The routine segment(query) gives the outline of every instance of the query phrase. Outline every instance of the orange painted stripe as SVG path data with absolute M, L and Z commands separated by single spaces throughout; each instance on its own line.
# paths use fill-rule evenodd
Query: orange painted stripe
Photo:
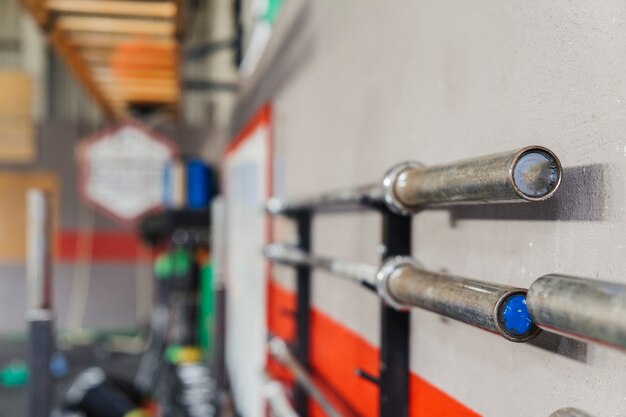
M 150 249 L 142 244 L 136 233 L 128 231 L 119 231 L 97 230 L 92 233 L 88 233 L 76 230 L 61 230 L 57 235 L 56 260 L 63 262 L 70 262 L 91 260 L 93 262 L 136 262 L 142 260 L 148 260 L 151 258 Z
M 378 375 L 378 349 L 370 344 L 357 334 L 318 310 L 313 309 L 311 313 L 311 366 L 316 378 L 321 381 L 345 402 L 351 413 L 364 417 L 378 417 L 378 388 L 371 383 L 357 376 L 355 370 L 359 368 L 373 375 Z M 410 416 L 415 417 L 479 417 L 481 416 L 416 374 L 411 374 L 410 385 Z M 268 326 L 271 333 L 293 340 L 295 332 L 293 319 L 285 315 L 282 309 L 295 309 L 295 295 L 272 280 L 269 285 L 268 312 Z M 324 413 L 312 403 L 311 412 L 312 417 L 325 417 Z M 276 371 L 277 364 L 272 364 L 270 372 Z
M 467 407 L 427 381 L 415 374 L 411 374 L 410 387 L 410 404 L 411 416 L 430 417 L 480 417 L 480 415 Z

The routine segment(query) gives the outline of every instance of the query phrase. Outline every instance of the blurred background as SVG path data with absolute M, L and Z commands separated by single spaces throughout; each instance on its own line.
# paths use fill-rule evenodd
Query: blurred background
M 626 75 L 626 2 L 620 0 L 491 1 L 487 0 L 0 0 L 0 417 L 152 417 L 267 416 L 269 403 L 277 416 L 331 416 L 309 397 L 275 353 L 293 351 L 342 417 L 626 416 L 624 353 L 576 334 L 556 335 L 548 327 L 534 342 L 518 343 L 418 307 L 403 317 L 403 330 L 389 336 L 385 330 L 397 322 L 376 293 L 320 270 L 273 265 L 264 258 L 263 248 L 274 241 L 377 267 L 389 245 L 383 245 L 381 211 L 325 212 L 312 220 L 283 211 L 283 200 L 380 183 L 387 170 L 408 159 L 433 167 L 539 144 L 558 156 L 538 151 L 559 176 L 547 178 L 549 187 L 561 188 L 546 202 L 429 206 L 395 229 L 407 252 L 432 272 L 474 278 L 524 290 L 549 273 L 584 277 L 592 289 L 611 283 L 613 304 L 595 299 L 561 299 L 569 317 L 612 310 L 593 327 L 605 329 L 603 342 L 625 347 L 626 196 L 623 181 L 626 176 Z M 458 181 L 475 181 L 477 173 L 471 170 Z M 395 368 L 381 360 L 382 349 Z
M 153 283 L 156 260 L 166 252 L 174 229 L 183 235 L 194 228 L 195 244 L 179 253 L 187 263 L 200 252 L 206 253 L 209 228 L 209 204 L 219 188 L 215 170 L 231 134 L 230 120 L 241 76 L 252 72 L 261 54 L 282 1 L 206 0 L 0 0 L 0 241 L 0 361 L 9 391 L 0 387 L 0 415 L 21 416 L 27 412 L 22 373 L 27 332 L 26 233 L 26 192 L 33 187 L 48 192 L 52 206 L 53 295 L 57 338 L 62 348 L 90 346 L 74 360 L 81 364 L 93 361 L 91 346 L 117 336 L 128 337 L 126 349 L 142 351 L 132 341 L 134 336 L 148 333 L 156 294 Z M 11 392 L 12 376 L 16 378 L 16 397 Z M 129 374 L 135 371 L 137 361 L 131 360 Z M 73 374 L 85 366 L 73 364 Z M 208 264 L 206 254 L 198 265 Z

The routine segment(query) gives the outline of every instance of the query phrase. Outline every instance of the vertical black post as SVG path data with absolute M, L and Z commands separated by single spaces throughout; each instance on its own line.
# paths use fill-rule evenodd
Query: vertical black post
M 398 311 L 383 304 L 381 308 L 381 328 L 380 351 L 380 394 L 379 417 L 407 417 L 409 413 L 408 401 L 409 397 L 409 350 L 410 328 L 410 313 Z M 382 228 L 382 242 L 384 246 L 383 261 L 390 257 L 411 254 L 411 217 L 398 215 L 383 209 Z
M 29 326 L 29 364 L 30 380 L 28 396 L 29 417 L 49 417 L 52 409 L 54 400 L 53 393 L 54 388 L 49 369 L 51 357 L 54 351 L 54 341 L 53 314 L 52 310 L 42 309 L 40 310 L 31 310 L 27 315 Z
M 310 321 L 310 300 L 311 284 L 310 282 L 311 270 L 310 266 L 298 266 L 296 270 L 297 272 L 296 292 L 297 296 L 296 318 L 296 355 L 297 359 L 307 371 L 309 368 L 309 343 Z M 296 215 L 295 220 L 297 225 L 298 241 L 298 248 L 308 253 L 311 249 L 311 218 L 312 216 L 310 212 L 301 212 Z M 297 385 L 294 393 L 296 410 L 300 417 L 307 417 L 309 414 L 309 406 L 308 396 L 304 390 Z

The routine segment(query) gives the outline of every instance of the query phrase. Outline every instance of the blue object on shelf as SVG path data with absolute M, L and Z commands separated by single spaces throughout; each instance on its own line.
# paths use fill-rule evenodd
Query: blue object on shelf
M 196 209 L 204 208 L 208 206 L 213 192 L 212 187 L 212 174 L 211 170 L 203 161 L 197 160 L 189 160 L 187 163 L 187 208 Z

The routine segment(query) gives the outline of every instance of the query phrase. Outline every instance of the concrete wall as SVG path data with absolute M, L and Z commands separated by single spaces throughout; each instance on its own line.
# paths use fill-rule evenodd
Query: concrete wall
M 264 99 L 274 101 L 276 190 L 278 196 L 294 196 L 376 181 L 391 165 L 411 158 L 431 165 L 533 144 L 548 146 L 560 156 L 566 171 L 563 188 L 551 202 L 531 205 L 471 206 L 425 211 L 414 218 L 414 255 L 429 269 L 524 287 L 543 274 L 556 272 L 625 283 L 626 207 L 626 138 L 623 128 L 626 122 L 626 3 L 622 1 L 494 1 L 490 0 L 350 1 L 317 0 L 303 7 L 272 65 L 250 95 L 241 98 L 232 131 L 236 131 Z M 484 416 L 547 416 L 560 407 L 575 406 L 599 416 L 626 416 L 626 354 L 590 343 L 585 356 L 547 350 L 528 344 L 517 345 L 462 324 L 444 320 L 426 311 L 412 312 L 411 370 Z M 313 282 L 314 306 L 378 346 L 378 304 L 376 298 L 350 284 L 316 271 Z M 317 252 L 377 264 L 380 223 L 374 214 L 342 215 L 317 217 L 314 230 L 314 248 Z M 288 227 L 280 225 L 278 238 L 294 236 Z M 290 278 L 279 275 L 277 279 L 290 286 Z

